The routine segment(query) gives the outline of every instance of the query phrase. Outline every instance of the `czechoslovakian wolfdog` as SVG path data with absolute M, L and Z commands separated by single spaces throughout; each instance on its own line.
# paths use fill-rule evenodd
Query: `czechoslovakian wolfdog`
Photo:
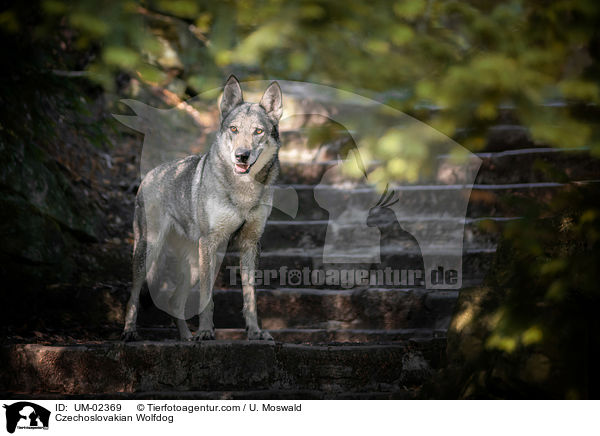
M 258 245 L 271 209 L 274 182 L 279 172 L 278 152 L 280 145 L 278 125 L 283 110 L 281 89 L 276 82 L 271 83 L 258 104 L 244 102 L 240 85 L 235 77 L 231 76 L 225 85 L 220 106 L 221 117 L 219 130 L 208 152 L 161 165 L 149 172 L 141 183 L 136 199 L 134 228 L 133 281 L 122 339 L 128 341 L 137 340 L 136 324 L 140 292 L 145 281 L 149 280 L 162 249 L 166 245 L 177 254 L 178 282 L 169 299 L 170 314 L 174 313 L 181 340 L 214 340 L 212 288 L 216 271 L 218 249 L 235 235 L 238 242 L 242 275 L 243 309 L 248 339 L 272 340 L 271 334 L 258 328 L 255 288 L 252 279 L 258 256 Z M 185 306 L 194 285 L 199 285 L 199 329 L 193 336 L 185 320 Z

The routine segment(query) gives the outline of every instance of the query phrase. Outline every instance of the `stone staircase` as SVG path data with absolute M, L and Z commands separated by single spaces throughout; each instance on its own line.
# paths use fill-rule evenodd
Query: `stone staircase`
M 429 289 L 419 283 L 390 286 L 348 285 L 281 285 L 277 280 L 257 287 L 258 310 L 263 328 L 270 331 L 276 343 L 246 342 L 242 314 L 242 297 L 239 282 L 232 284 L 229 267 L 237 267 L 239 256 L 231 246 L 223 262 L 214 293 L 216 341 L 208 343 L 180 343 L 170 317 L 153 307 L 143 308 L 139 321 L 143 342 L 126 344 L 115 341 L 70 345 L 11 344 L 1 347 L 0 364 L 5 368 L 0 379 L 0 390 L 12 397 L 89 396 L 99 398 L 414 398 L 431 373 L 444 364 L 445 337 L 458 295 L 459 289 Z M 445 221 L 458 220 L 464 224 L 462 287 L 480 285 L 493 258 L 497 242 L 488 229 L 519 218 L 524 211 L 511 199 L 545 199 L 574 182 L 589 182 L 600 179 L 598 162 L 584 149 L 554 149 L 533 144 L 519 125 L 503 125 L 490 132 L 488 151 L 478 154 L 482 163 L 464 216 L 439 216 L 422 214 L 417 207 L 436 190 L 462 190 L 462 185 L 432 185 L 416 183 L 398 191 L 401 199 L 415 202 L 415 214 L 404 218 L 407 222 L 426 221 L 434 231 L 438 222 L 441 230 L 434 236 L 441 252 L 449 241 L 443 231 Z M 274 209 L 263 236 L 259 270 L 293 270 L 349 267 L 322 262 L 329 214 L 315 202 L 314 192 L 332 163 L 324 153 L 298 146 L 300 159 L 282 157 L 282 186 L 294 188 L 298 196 L 298 214 L 294 218 Z M 414 237 L 402 229 L 403 221 L 383 212 L 374 222 L 386 239 L 381 241 L 381 262 L 377 264 L 356 264 L 354 268 L 377 269 L 394 268 L 423 269 L 422 254 Z M 351 204 L 372 188 L 346 185 L 341 182 L 318 188 L 332 191 Z M 122 310 L 127 295 L 111 294 L 113 310 Z M 282 131 L 283 141 L 301 136 L 301 131 Z M 562 173 L 546 170 L 554 166 Z M 503 147 L 502 137 L 508 138 Z
M 62 347 L 31 344 L 3 347 L 0 355 L 5 369 L 0 376 L 0 384 L 11 392 L 3 392 L 4 397 L 23 398 L 54 398 L 59 397 L 82 398 L 185 398 L 208 399 L 235 398 L 279 399 L 362 398 L 413 398 L 422 382 L 440 362 L 440 344 L 430 342 L 401 342 L 382 345 L 371 344 L 324 346 L 217 340 L 209 343 L 156 342 L 88 344 Z

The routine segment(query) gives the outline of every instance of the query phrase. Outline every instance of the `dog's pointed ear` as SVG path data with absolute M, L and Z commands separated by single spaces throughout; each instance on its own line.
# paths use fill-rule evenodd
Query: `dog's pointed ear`
M 241 87 L 239 82 L 237 78 L 232 74 L 228 79 L 224 87 L 223 94 L 220 105 L 221 116 L 223 120 L 236 106 L 237 106 L 243 103 L 243 97 Z
M 282 92 L 280 87 L 277 82 L 272 82 L 266 90 L 261 99 L 260 104 L 264 108 L 271 119 L 277 123 L 280 119 L 282 115 L 283 111 L 282 100 Z

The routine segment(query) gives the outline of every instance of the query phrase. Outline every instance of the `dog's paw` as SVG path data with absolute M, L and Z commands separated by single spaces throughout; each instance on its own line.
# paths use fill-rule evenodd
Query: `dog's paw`
M 198 330 L 194 339 L 196 341 L 215 340 L 215 337 L 214 330 Z
M 269 332 L 262 330 L 249 330 L 247 334 L 248 338 L 248 340 L 261 340 L 272 341 L 274 340 L 272 336 L 271 336 Z
M 124 331 L 121 335 L 121 340 L 125 342 L 139 341 L 140 337 L 136 330 L 132 331 Z

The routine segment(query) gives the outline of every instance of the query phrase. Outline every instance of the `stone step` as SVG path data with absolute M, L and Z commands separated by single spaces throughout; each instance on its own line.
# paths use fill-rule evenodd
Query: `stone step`
M 368 337 L 367 331 L 380 330 L 394 332 L 388 334 L 396 338 L 399 333 L 410 332 L 416 329 L 424 329 L 428 331 L 445 331 L 448 327 L 459 291 L 428 290 L 422 289 L 366 289 L 350 291 L 338 290 L 297 289 L 257 289 L 257 300 L 258 312 L 262 327 L 271 331 L 287 330 L 281 333 L 281 340 L 285 342 L 292 338 L 294 343 L 304 336 L 298 335 L 297 329 L 312 329 L 312 333 L 306 337 L 308 342 L 312 342 L 323 335 L 323 330 L 350 330 L 354 332 L 338 333 L 331 333 L 332 342 L 336 336 L 350 338 L 359 330 L 364 330 L 360 337 Z M 242 314 L 242 290 L 214 290 L 214 322 L 216 328 L 241 328 L 245 326 Z M 151 306 L 140 310 L 139 326 L 171 326 L 172 322 L 169 315 Z M 190 327 L 197 326 L 197 318 L 191 318 Z M 223 339 L 239 339 L 239 337 L 224 336 Z
M 571 184 L 545 182 L 515 184 L 473 185 L 470 193 L 467 185 L 424 185 L 392 186 L 399 201 L 392 207 L 402 219 L 417 221 L 424 218 L 428 220 L 448 218 L 519 217 L 525 212 L 508 200 L 519 198 L 527 198 L 542 201 L 552 198 L 559 192 L 569 188 Z M 317 187 L 308 185 L 281 185 L 285 188 L 293 188 L 298 195 L 298 210 L 295 218 L 274 207 L 269 219 L 274 221 L 311 220 L 329 220 L 331 210 L 342 209 L 350 219 L 367 219 L 371 209 L 382 195 L 370 187 L 346 189 L 330 185 Z M 573 182 L 573 184 L 593 183 L 597 180 Z M 320 206 L 325 204 L 327 209 Z
M 412 340 L 427 340 L 445 338 L 448 329 L 414 328 L 389 329 L 376 329 L 342 328 L 340 322 L 332 322 L 325 328 L 284 328 L 268 330 L 273 337 L 275 341 L 283 343 L 299 343 L 318 345 L 329 344 L 352 343 L 386 344 Z M 111 325 L 105 325 L 92 331 L 84 331 L 61 329 L 48 329 L 43 333 L 17 335 L 13 333 L 8 335 L 4 339 L 4 344 L 21 344 L 34 343 L 44 345 L 63 346 L 110 341 L 120 341 L 124 325 L 115 323 Z M 172 319 L 164 313 L 155 308 L 148 310 L 144 308 L 142 318 L 138 324 L 138 330 L 141 340 L 148 341 L 179 341 L 179 334 Z M 247 334 L 245 328 L 215 328 L 215 334 L 216 340 L 243 341 L 247 340 Z M 188 321 L 191 332 L 197 331 L 197 317 Z M 238 325 L 239 321 L 235 319 L 234 323 Z
M 393 214 L 390 219 L 383 217 L 377 224 L 380 234 L 380 246 L 384 251 L 397 252 L 410 252 L 418 249 L 418 243 L 411 234 L 404 230 L 402 226 L 420 222 L 423 226 L 427 225 L 428 240 L 439 245 L 454 245 L 457 241 L 448 235 L 447 227 L 457 224 L 464 223 L 463 238 L 463 250 L 477 250 L 492 249 L 496 247 L 496 235 L 485 230 L 485 226 L 491 222 L 500 225 L 518 218 L 509 219 L 501 218 L 478 218 L 474 219 L 444 218 L 427 220 L 422 218 L 406 218 L 398 221 Z M 324 247 L 329 224 L 329 220 L 306 220 L 282 221 L 268 220 L 261 241 L 261 248 L 263 252 L 275 251 L 287 248 L 315 249 Z M 340 233 L 340 238 L 353 239 L 358 225 L 349 223 L 341 225 L 336 231 Z
M 390 343 L 411 340 L 419 340 L 445 337 L 446 330 L 418 329 L 401 329 L 387 330 L 365 329 L 327 329 L 288 328 L 284 329 L 269 330 L 275 341 L 285 343 L 323 344 L 342 343 Z M 156 341 L 175 341 L 179 338 L 178 331 L 175 327 L 139 327 L 138 331 L 143 340 Z M 216 340 L 247 340 L 245 328 L 217 328 L 215 332 Z M 121 332 L 120 330 L 116 330 L 111 334 L 107 336 L 107 340 L 118 340 Z M 197 326 L 189 325 L 192 330 Z
M 588 149 L 542 148 L 526 148 L 497 152 L 480 153 L 476 155 L 482 159 L 482 164 L 475 180 L 475 184 L 496 184 L 556 182 L 562 182 L 582 180 L 595 180 L 600 179 L 600 160 L 596 157 L 592 157 Z
M 380 392 L 391 393 L 420 386 L 443 361 L 444 339 L 432 339 L 382 345 L 334 345 L 320 346 L 272 343 L 253 341 L 212 341 L 200 343 L 180 342 L 143 342 L 129 343 L 111 342 L 66 346 L 49 346 L 34 344 L 3 345 L 0 349 L 0 392 L 5 394 L 40 395 L 48 394 L 67 395 L 82 395 L 91 394 L 118 395 L 151 392 L 183 392 L 246 391 L 316 391 L 333 395 L 366 392 Z
M 266 329 L 365 330 L 446 329 L 455 303 L 457 291 L 427 290 L 422 287 L 389 289 L 360 287 L 356 289 L 284 288 L 273 282 L 273 289 L 257 288 L 258 313 Z M 16 327 L 3 330 L 4 337 L 20 340 L 39 340 L 39 335 L 52 343 L 55 337 L 92 338 L 96 339 L 107 338 L 120 333 L 124 322 L 124 314 L 130 290 L 130 282 L 99 284 L 94 288 L 65 284 L 51 286 L 33 293 L 29 292 L 5 296 L 4 303 L 12 309 L 5 319 L 5 325 Z M 225 288 L 217 285 L 214 292 L 215 308 L 214 320 L 217 328 L 243 328 L 241 287 L 239 281 Z M 140 326 L 149 327 L 173 326 L 171 317 L 156 307 L 147 292 L 142 294 L 142 303 L 138 320 Z M 463 286 L 475 285 L 480 279 L 463 280 Z M 311 341 L 325 334 L 315 332 L 308 337 Z M 284 333 L 282 340 L 290 340 L 296 333 Z M 28 314 L 34 309 L 38 315 L 34 320 Z M 191 319 L 191 326 L 198 323 Z
M 479 171 L 475 180 L 475 184 L 498 184 L 531 183 L 599 179 L 600 175 L 600 159 L 591 157 L 588 149 L 541 148 L 522 148 L 496 152 L 475 153 L 482 161 Z M 280 178 L 280 182 L 284 184 L 296 184 L 313 185 L 349 182 L 349 178 L 322 178 L 326 171 L 335 165 L 338 161 L 309 161 L 283 160 Z M 442 175 L 441 171 L 448 166 L 446 156 L 433 157 L 437 162 L 437 174 Z M 373 162 L 367 165 L 369 172 L 380 166 L 381 162 Z
M 239 391 L 230 390 L 218 391 L 152 391 L 82 394 L 72 394 L 42 393 L 28 394 L 9 392 L 0 392 L 3 398 L 14 400 L 55 400 L 64 399 L 73 400 L 77 399 L 102 400 L 226 400 L 397 400 L 416 399 L 420 388 L 401 386 L 396 390 L 376 392 L 364 392 L 360 391 L 350 392 L 332 392 L 320 390 L 306 390 L 288 389 L 282 390 L 274 389 Z

